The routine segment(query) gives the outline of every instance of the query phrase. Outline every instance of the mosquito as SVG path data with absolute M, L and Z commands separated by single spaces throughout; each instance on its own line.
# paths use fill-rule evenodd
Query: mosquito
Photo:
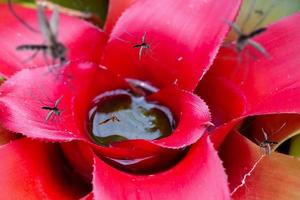
M 98 125 L 102 125 L 108 123 L 109 121 L 116 122 L 120 122 L 120 119 L 115 115 L 114 115 L 109 118 L 105 120 L 100 122 Z
M 266 12 L 262 11 L 263 10 L 254 10 L 255 5 L 255 0 L 253 0 L 252 3 L 251 7 L 248 12 L 245 21 L 244 21 L 242 26 L 240 27 L 235 23 L 226 21 L 226 23 L 230 26 L 237 36 L 237 38 L 235 42 L 235 48 L 238 53 L 241 53 L 244 49 L 245 47 L 249 45 L 253 47 L 262 54 L 266 57 L 268 57 L 268 53 L 264 47 L 253 39 L 256 36 L 262 34 L 262 33 L 267 31 L 267 27 L 263 27 L 259 28 L 259 27 L 263 22 L 270 12 L 275 5 L 275 4 L 274 0 L 271 5 Z M 245 33 L 244 28 L 251 16 L 251 14 L 253 10 L 255 11 L 254 12 L 261 15 L 260 19 L 257 23 L 253 28 L 253 30 L 249 33 Z
M 264 13 L 264 11 L 259 9 L 258 10 L 254 10 L 255 13 L 262 16 Z
M 45 14 L 44 7 L 38 3 L 37 7 L 37 11 L 40 29 L 43 35 L 46 40 L 46 44 L 28 44 L 20 45 L 15 48 L 18 50 L 30 50 L 37 51 L 30 57 L 33 58 L 36 56 L 39 51 L 41 51 L 44 53 L 46 60 L 47 58 L 47 53 L 51 56 L 53 60 L 53 65 L 58 59 L 59 61 L 61 66 L 62 65 L 66 62 L 66 50 L 67 50 L 63 43 L 62 43 L 57 40 L 58 34 L 59 13 L 58 8 L 57 6 L 53 7 L 53 12 L 49 23 Z
M 147 51 L 151 51 L 149 52 L 153 53 L 153 51 L 157 46 L 159 44 L 156 44 L 153 48 L 152 42 L 146 41 L 147 33 L 148 32 L 144 32 L 144 33 L 140 41 L 141 42 L 134 42 L 125 40 L 119 37 L 116 37 L 116 39 L 125 43 L 130 43 L 128 44 L 132 45 L 132 48 L 137 49 L 139 49 L 138 58 L 141 61 L 143 54 L 147 53 L 145 52 Z M 127 32 L 124 32 L 131 37 L 136 39 L 137 38 L 133 35 Z M 155 61 L 157 61 L 156 57 L 155 59 L 150 53 L 149 57 Z
M 141 42 L 141 43 L 134 45 L 133 48 L 139 48 L 139 60 L 141 60 L 144 50 L 145 51 L 148 49 L 150 49 L 150 43 L 149 45 L 146 41 L 146 36 L 147 32 L 145 32 L 142 37 Z
M 266 155 L 270 155 L 272 150 L 272 148 L 273 146 L 278 144 L 278 142 L 274 141 L 270 141 L 268 138 L 268 136 L 265 130 L 263 129 L 265 128 L 262 128 L 262 132 L 264 136 L 264 140 L 262 142 L 258 141 L 255 137 L 255 139 L 258 145 L 265 150 Z M 275 132 L 272 134 L 275 134 L 279 132 L 285 127 L 286 123 L 283 123 L 281 127 Z
M 263 27 L 255 30 L 247 34 L 242 32 L 238 25 L 233 22 L 228 22 L 228 25 L 233 28 L 234 32 L 238 35 L 238 37 L 235 44 L 235 47 L 238 53 L 242 52 L 243 49 L 248 45 L 252 46 L 265 56 L 267 57 L 268 55 L 267 51 L 265 49 L 262 45 L 252 39 L 254 37 L 266 31 L 267 29 Z
M 48 110 L 49 111 L 45 119 L 46 123 L 50 118 L 53 114 L 54 114 L 58 116 L 62 115 L 61 114 L 61 110 L 58 107 L 58 106 L 61 101 L 63 97 L 62 95 L 61 97 L 56 100 L 56 102 L 55 102 L 53 107 L 47 106 L 40 107 L 44 110 Z
M 264 136 L 264 140 L 261 142 L 256 139 L 255 139 L 256 141 L 263 150 L 264 148 L 264 153 L 265 151 L 266 155 L 270 155 L 271 154 L 273 145 L 277 145 L 279 143 L 275 141 L 270 141 L 268 138 L 267 134 L 263 128 L 262 127 L 262 132 Z

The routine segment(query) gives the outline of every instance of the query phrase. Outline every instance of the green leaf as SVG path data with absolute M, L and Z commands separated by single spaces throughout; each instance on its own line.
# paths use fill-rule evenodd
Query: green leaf
M 292 138 L 291 137 L 291 142 L 290 147 L 289 154 L 300 158 L 300 134 L 297 135 Z
M 11 2 L 16 3 L 17 3 L 28 6 L 34 6 L 35 5 L 35 1 L 33 0 L 11 0 Z M 5 0 L 0 0 L 0 3 L 6 3 L 9 1 Z
M 86 13 L 92 13 L 96 15 L 101 21 L 101 25 L 105 21 L 107 13 L 108 7 L 108 0 L 50 0 L 46 1 L 44 1 L 56 4 L 57 4 L 63 7 L 68 8 Z M 35 0 L 12 0 L 12 2 L 31 7 L 35 7 Z M 7 0 L 0 0 L 0 3 L 7 3 Z
M 93 13 L 97 15 L 104 21 L 106 17 L 107 13 L 108 5 L 108 0 L 66 0 L 52 0 L 52 2 L 62 6 L 65 7 L 81 11 L 85 12 L 89 12 Z

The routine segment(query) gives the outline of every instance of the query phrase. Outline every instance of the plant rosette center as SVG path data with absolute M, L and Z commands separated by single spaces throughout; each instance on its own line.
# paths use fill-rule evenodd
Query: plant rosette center
M 136 95 L 125 90 L 116 90 L 102 93 L 96 98 L 95 103 L 90 112 L 89 121 L 89 130 L 92 138 L 98 145 L 108 146 L 112 143 L 121 141 L 138 139 L 153 140 L 169 136 L 175 128 L 175 121 L 171 112 L 166 106 L 159 105 L 157 102 L 150 102 L 143 96 Z
M 142 96 L 134 91 L 121 89 L 116 89 L 118 90 L 108 91 L 99 95 L 94 99 L 94 103 L 89 113 L 89 118 L 88 129 L 91 138 L 97 145 L 110 148 L 115 146 L 122 142 L 132 140 L 146 140 L 148 141 L 161 139 L 170 136 L 175 129 L 176 123 L 171 110 L 167 107 L 158 103 L 157 101 L 149 101 L 146 96 Z M 102 159 L 111 165 L 121 170 L 134 173 L 152 173 L 156 171 L 160 171 L 172 165 L 180 159 L 185 151 L 180 150 L 168 153 L 169 158 L 167 163 L 161 159 L 168 154 L 163 153 L 158 156 L 156 155 L 139 158 L 121 159 L 112 158 L 99 155 Z
M 149 82 L 126 78 L 117 75 L 93 63 L 87 62 L 71 62 L 59 70 L 59 77 L 49 71 L 46 67 L 20 73 L 14 78 L 19 80 L 12 85 L 20 88 L 15 92 L 22 97 L 26 94 L 34 94 L 28 97 L 29 106 L 24 106 L 24 102 L 8 94 L 7 103 L 13 102 L 24 112 L 30 113 L 33 121 L 37 121 L 41 125 L 39 128 L 45 132 L 42 137 L 50 139 L 56 138 L 67 142 L 62 144 L 65 155 L 74 168 L 86 177 L 91 178 L 87 175 L 93 170 L 93 157 L 97 156 L 111 164 L 112 162 L 130 168 L 129 172 L 140 173 L 152 173 L 156 172 L 155 168 L 165 169 L 174 165 L 174 160 L 178 161 L 183 153 L 203 136 L 211 120 L 209 109 L 203 100 L 191 92 L 183 90 L 174 85 L 167 85 L 158 89 L 153 87 Z M 48 119 L 49 110 L 43 110 L 40 100 L 46 97 L 55 101 L 45 106 L 61 111 L 59 115 L 55 113 L 50 116 L 58 120 Z M 3 93 L 11 94 L 11 84 L 6 83 Z M 40 131 L 30 128 L 27 134 L 32 135 Z M 30 82 L 34 76 L 36 82 L 40 82 L 39 86 Z M 28 82 L 33 87 L 25 87 L 24 82 Z M 47 88 L 44 94 L 40 87 Z M 156 86 L 161 85 L 156 82 L 151 83 Z M 21 116 L 17 112 L 15 116 Z M 45 76 L 38 76 L 45 73 Z

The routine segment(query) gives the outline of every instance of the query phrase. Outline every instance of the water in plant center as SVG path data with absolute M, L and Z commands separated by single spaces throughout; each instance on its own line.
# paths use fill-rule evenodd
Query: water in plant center
M 153 140 L 165 137 L 171 134 L 175 126 L 175 122 L 171 112 L 168 108 L 157 103 L 148 101 L 144 96 L 138 96 L 126 90 L 116 90 L 104 93 L 100 95 L 95 99 L 95 103 L 90 112 L 89 127 L 91 135 L 95 142 L 101 145 L 107 146 L 112 143 L 126 140 L 139 139 Z

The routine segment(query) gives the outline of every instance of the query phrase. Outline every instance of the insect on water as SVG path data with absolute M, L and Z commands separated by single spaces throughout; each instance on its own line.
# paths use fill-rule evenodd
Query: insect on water
M 53 114 L 58 115 L 56 116 L 60 116 L 62 111 L 58 108 L 58 106 L 61 101 L 63 97 L 62 95 L 61 97 L 56 100 L 54 104 L 54 106 L 50 107 L 52 106 L 44 106 L 40 107 L 44 110 L 48 110 L 49 111 L 45 119 L 46 122 L 50 119 Z
M 37 7 L 38 20 L 40 28 L 40 32 L 41 31 L 43 36 L 46 41 L 46 44 L 26 44 L 20 45 L 15 48 L 18 50 L 28 50 L 35 51 L 35 53 L 29 58 L 32 59 L 38 54 L 38 52 L 42 51 L 45 57 L 47 63 L 47 54 L 51 55 L 52 60 L 52 64 L 54 64 L 57 60 L 61 63 L 59 64 L 62 65 L 66 62 L 66 50 L 67 50 L 63 43 L 59 42 L 57 38 L 58 37 L 58 33 L 59 13 L 57 5 L 53 8 L 53 12 L 51 17 L 50 22 L 48 20 L 46 16 L 44 8 L 42 5 L 38 4 Z M 28 27 L 28 25 L 25 26 Z
M 120 119 L 115 115 L 114 115 L 109 118 L 100 122 L 98 125 L 102 125 L 108 123 L 109 121 L 114 122 L 120 122 Z

